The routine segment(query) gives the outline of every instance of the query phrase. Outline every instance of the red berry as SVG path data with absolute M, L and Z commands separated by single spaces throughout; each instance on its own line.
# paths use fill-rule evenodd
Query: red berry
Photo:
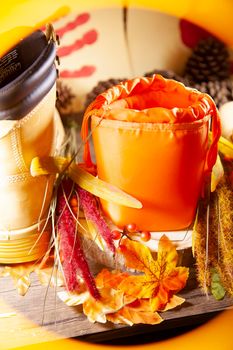
M 151 239 L 151 233 L 148 231 L 142 231 L 140 235 L 142 241 L 147 242 Z
M 72 197 L 70 201 L 70 206 L 73 207 L 77 207 L 78 206 L 78 202 L 77 197 Z
M 126 225 L 126 229 L 129 233 L 133 233 L 137 231 L 137 225 L 133 223 L 129 223 L 131 224 Z
M 119 240 L 120 239 L 122 235 L 120 231 L 116 230 L 114 230 L 110 233 L 112 234 L 112 239 L 115 240 Z

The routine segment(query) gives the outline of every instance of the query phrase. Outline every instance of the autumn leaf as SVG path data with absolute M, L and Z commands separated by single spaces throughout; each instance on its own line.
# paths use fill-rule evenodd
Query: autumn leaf
M 144 272 L 144 274 L 133 276 L 132 275 L 125 279 L 120 283 L 119 288 L 121 290 L 126 294 L 139 299 L 146 298 L 150 299 L 151 311 L 163 310 L 169 302 L 173 295 L 179 291 L 185 286 L 188 276 L 188 268 L 184 267 L 177 267 L 178 255 L 174 246 L 164 234 L 160 240 L 158 249 L 157 260 L 154 260 L 152 255 L 149 249 L 140 243 L 127 239 L 122 242 L 120 248 L 120 252 L 124 255 L 126 264 L 129 267 L 139 271 Z
M 107 320 L 112 322 L 116 324 L 126 324 L 131 326 L 135 324 L 139 324 L 141 323 L 146 324 L 150 324 L 152 325 L 161 323 L 163 320 L 159 315 L 157 312 L 147 311 L 142 311 L 132 307 L 126 306 L 124 307 L 118 311 L 112 314 L 108 314 L 107 316 Z
M 20 295 L 24 296 L 27 292 L 31 284 L 30 275 L 34 270 L 35 266 L 33 263 L 25 263 L 23 264 L 18 264 L 10 266 L 6 266 L 2 272 L 1 271 L 1 276 L 10 276 L 12 279 L 15 287 L 19 295 Z
M 106 269 L 102 269 L 102 271 L 96 276 L 95 280 L 98 287 L 99 288 L 104 288 L 102 287 L 108 288 L 112 288 L 117 289 L 119 285 L 123 280 L 129 276 L 130 275 L 126 272 L 121 272 L 116 270 L 110 271 Z
M 53 267 L 54 263 L 54 258 L 52 255 L 48 255 L 41 260 L 43 261 L 18 264 L 13 265 L 9 266 L 5 266 L 0 273 L 0 277 L 4 277 L 9 276 L 12 278 L 14 285 L 19 295 L 24 296 L 27 292 L 30 287 L 31 283 L 30 276 L 32 272 L 35 272 L 41 285 L 60 286 L 64 286 L 62 273 L 58 269 Z
M 175 295 L 174 294 L 163 310 L 160 310 L 164 312 L 165 312 L 169 310 L 173 309 L 181 305 L 185 302 L 185 299 Z
M 126 265 L 129 269 L 130 268 L 147 273 L 146 272 L 150 273 L 150 264 L 154 261 L 150 251 L 147 247 L 140 243 L 126 238 L 126 239 L 122 240 L 121 244 L 120 245 L 120 253 L 122 253 L 124 257 Z
M 35 271 L 39 280 L 41 284 L 41 285 L 48 286 L 48 285 L 53 286 L 59 286 L 59 287 L 64 285 L 64 281 L 62 273 L 57 269 L 59 268 L 53 268 L 52 266 L 50 267 L 40 268 L 36 268 Z
M 87 300 L 90 298 L 90 295 L 88 291 L 81 293 L 80 294 L 76 292 L 60 291 L 62 292 L 58 292 L 58 297 L 68 306 L 76 306 L 81 305 Z
M 97 301 L 91 297 L 86 300 L 83 304 L 83 312 L 88 318 L 90 322 L 97 322 L 104 323 L 108 320 L 106 316 L 110 313 L 114 313 L 119 310 L 127 304 L 132 302 L 136 299 L 133 297 L 124 296 L 124 293 L 118 289 L 119 284 L 126 278 L 130 275 L 124 272 L 120 272 L 115 270 L 111 272 L 104 268 L 95 278 L 96 285 L 100 293 L 101 297 L 99 301 Z
M 107 319 L 106 315 L 112 313 L 113 313 L 121 309 L 124 305 L 123 291 L 112 289 L 107 288 L 103 288 L 100 292 L 102 298 L 98 301 L 91 297 L 84 302 L 83 305 L 83 311 L 86 316 L 87 316 L 89 321 L 93 323 L 95 322 L 106 323 Z
M 100 299 L 96 300 L 85 290 L 81 293 L 73 293 L 61 292 L 57 295 L 68 305 L 73 306 L 83 305 L 83 311 L 90 322 L 97 322 L 104 323 L 110 321 L 116 324 L 125 324 L 130 325 L 142 323 L 145 324 L 157 324 L 163 321 L 157 311 L 167 311 L 180 305 L 186 300 L 175 295 L 175 293 L 185 286 L 188 275 L 188 269 L 183 267 L 177 267 L 178 255 L 175 248 L 165 235 L 160 239 L 157 259 L 154 259 L 149 249 L 140 243 L 125 238 L 120 245 L 120 252 L 124 255 L 127 266 L 141 273 L 137 275 L 115 270 L 110 271 L 105 268 L 96 276 L 95 281 L 97 287 L 100 294 Z
M 100 300 L 97 301 L 96 299 L 92 298 L 89 292 L 84 290 L 81 294 L 76 292 L 72 293 L 64 291 L 58 293 L 58 297 L 65 303 L 69 306 L 74 306 L 83 305 L 83 312 L 88 318 L 90 322 L 95 322 L 106 323 L 107 319 L 106 315 L 116 312 L 126 305 L 132 303 L 136 298 L 129 296 L 125 296 L 123 292 L 117 289 L 119 284 L 121 283 L 124 278 L 128 277 L 128 273 L 116 271 L 111 272 L 104 268 L 96 277 L 95 281 L 101 296 Z
M 216 162 L 212 170 L 211 177 L 211 192 L 213 192 L 215 191 L 218 184 L 220 182 L 224 175 L 224 169 L 221 160 L 220 156 L 218 154 Z
M 219 139 L 218 144 L 218 150 L 225 156 L 230 159 L 233 159 L 233 146 L 232 142 L 231 142 L 225 138 L 221 136 Z M 212 132 L 209 132 L 209 140 L 211 140 L 213 136 L 212 137 Z
M 133 208 L 142 208 L 142 205 L 140 201 L 126 193 L 114 186 L 99 179 L 99 178 L 92 175 L 82 168 L 73 162 L 71 162 L 71 159 L 62 157 L 36 157 L 32 159 L 30 167 L 30 172 L 33 177 L 37 176 L 62 173 L 66 172 L 71 179 L 83 189 L 93 194 L 98 197 L 118 204 Z
M 82 219 L 79 219 L 79 225 L 80 223 L 78 230 L 83 236 L 90 240 L 91 240 L 96 243 L 96 244 L 102 252 L 103 250 L 104 252 L 104 244 L 103 240 L 98 231 L 96 227 L 90 220 L 86 220 L 86 218 Z

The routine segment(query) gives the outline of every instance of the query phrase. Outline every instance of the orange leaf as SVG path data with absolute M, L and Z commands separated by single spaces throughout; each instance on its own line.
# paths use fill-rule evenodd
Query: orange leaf
M 178 254 L 176 250 L 176 248 L 171 242 L 166 235 L 163 235 L 160 239 L 158 249 L 158 253 L 157 262 L 159 263 L 165 259 L 167 264 L 174 267 L 177 265 L 178 259 Z
M 138 242 L 132 241 L 134 240 L 124 239 L 121 244 L 120 247 L 120 252 L 124 255 L 125 261 L 127 267 L 132 268 L 139 271 L 146 272 L 150 273 L 150 266 L 153 261 L 154 261 L 150 251 L 149 248 Z
M 106 269 L 103 269 L 96 277 L 95 279 L 97 287 L 99 288 L 103 288 L 104 287 L 117 289 L 118 285 L 127 277 L 129 276 L 129 274 L 125 272 L 124 273 L 117 271 L 110 271 Z
M 154 281 L 149 280 L 147 276 L 145 275 L 141 275 L 139 276 L 130 276 L 122 281 L 120 285 L 119 284 L 119 289 L 121 290 L 127 295 L 140 299 L 145 298 L 149 298 L 152 296 L 154 289 Z
M 157 260 L 154 260 L 148 248 L 140 243 L 125 239 L 121 246 L 121 252 L 124 256 L 127 266 L 138 270 L 144 272 L 144 275 L 131 276 L 127 277 L 120 283 L 119 288 L 121 290 L 126 294 L 139 299 L 144 298 L 150 299 L 151 310 L 154 311 L 164 309 L 169 302 L 174 293 L 178 292 L 180 290 L 185 286 L 188 276 L 188 269 L 185 267 L 176 267 L 178 259 L 178 255 L 175 248 L 167 237 L 165 235 L 160 239 Z
M 95 322 L 106 323 L 107 320 L 106 315 L 110 313 L 112 313 L 121 309 L 124 305 L 123 293 L 122 291 L 106 288 L 100 289 L 101 293 L 101 299 L 102 300 L 98 301 L 90 296 L 90 298 L 86 300 L 83 304 L 83 311 L 86 316 L 87 316 L 89 321 L 94 323 Z
M 101 295 L 101 299 L 97 301 L 86 292 L 79 294 L 67 295 L 63 293 L 60 297 L 69 305 L 78 305 L 83 304 L 83 312 L 91 322 L 99 322 L 104 323 L 108 320 L 116 324 L 121 323 L 131 325 L 140 323 L 151 324 L 156 324 L 162 322 L 162 318 L 157 313 L 157 311 L 165 311 L 182 304 L 184 299 L 174 296 L 175 293 L 185 286 L 186 281 L 188 277 L 188 269 L 184 267 L 176 267 L 178 256 L 175 248 L 166 236 L 163 236 L 159 243 L 159 248 L 156 261 L 153 257 L 149 249 L 140 243 L 127 239 L 123 240 L 120 251 L 125 259 L 126 265 L 130 268 L 140 271 L 140 275 L 133 275 L 125 272 L 102 270 L 96 277 L 96 283 Z
M 123 301 L 124 305 L 132 304 L 133 302 L 137 301 L 137 298 L 134 297 L 129 295 L 124 295 Z
M 169 277 L 164 278 L 163 285 L 164 285 L 166 289 L 176 292 L 180 291 L 181 289 L 185 287 L 188 275 L 188 269 L 185 267 L 177 267 L 167 276 Z
M 168 304 L 170 297 L 169 293 L 168 292 L 163 286 L 162 283 L 157 290 L 153 295 L 150 300 L 151 310 L 154 311 L 158 311 L 162 309 Z
M 161 323 L 163 320 L 159 315 L 159 314 L 155 312 L 139 310 L 128 306 L 125 306 L 117 312 L 112 314 L 108 314 L 107 317 L 108 320 L 116 324 L 126 324 L 131 326 L 134 324 L 150 324 L 152 325 Z
M 178 306 L 179 306 L 185 302 L 185 299 L 177 296 L 175 295 L 174 294 L 168 303 L 167 303 L 166 307 L 162 310 L 160 310 L 164 312 L 170 310 Z
M 64 284 L 63 276 L 61 272 L 61 271 L 58 270 L 58 268 L 48 267 L 44 268 L 39 268 L 35 270 L 36 273 L 41 284 L 42 285 L 49 286 L 47 285 L 54 286 L 63 286 Z
M 33 263 L 25 263 L 23 264 L 17 264 L 9 266 L 5 266 L 5 267 L 1 273 L 2 276 L 5 276 L 10 275 L 13 281 L 14 285 L 17 290 L 18 294 L 24 296 L 27 292 L 31 284 L 30 275 L 34 270 L 35 268 L 35 264 Z

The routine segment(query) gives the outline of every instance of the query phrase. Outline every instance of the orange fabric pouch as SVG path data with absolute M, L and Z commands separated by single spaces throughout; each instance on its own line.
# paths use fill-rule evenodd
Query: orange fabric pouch
M 97 171 L 99 178 L 117 186 L 121 189 L 139 199 L 143 205 L 143 209 L 133 209 L 121 206 L 105 201 L 101 201 L 104 211 L 117 226 L 121 227 L 129 223 L 134 223 L 142 230 L 158 231 L 177 230 L 188 227 L 193 221 L 198 200 L 205 181 L 210 178 L 210 174 L 215 163 L 217 154 L 217 143 L 221 133 L 220 122 L 216 107 L 212 99 L 207 95 L 186 87 L 182 84 L 172 80 L 167 80 L 157 74 L 150 78 L 137 78 L 120 84 L 99 95 L 86 111 L 82 127 L 82 138 L 86 141 L 88 134 L 88 121 L 91 116 L 91 126 L 97 165 Z M 84 161 L 88 167 L 92 166 L 92 161 L 90 155 L 89 143 L 85 142 Z M 212 119 L 213 140 L 209 146 L 208 135 L 210 119 Z

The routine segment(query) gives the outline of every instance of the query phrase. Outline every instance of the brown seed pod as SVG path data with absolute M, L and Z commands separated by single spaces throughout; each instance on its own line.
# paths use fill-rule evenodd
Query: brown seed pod
M 209 203 L 202 201 L 200 202 L 197 221 L 194 226 L 194 249 L 196 261 L 197 274 L 197 278 L 201 288 L 207 293 L 210 287 L 211 281 L 211 268 L 215 268 L 218 272 L 225 290 L 231 295 L 233 295 L 233 204 L 232 189 L 225 175 L 219 184 L 215 192 L 211 194 Z
M 218 217 L 217 219 L 219 223 L 218 231 L 219 233 L 219 256 L 218 267 L 223 284 L 225 288 L 229 294 L 233 295 L 233 201 L 232 190 L 230 184 L 225 177 L 218 186 L 217 191 L 217 200 Z
M 197 279 L 201 288 L 202 288 L 205 293 L 207 293 L 210 285 L 210 273 L 209 269 L 208 250 L 207 248 L 208 240 L 206 232 L 207 228 L 207 219 L 206 221 L 207 213 L 207 205 L 202 200 L 199 204 L 198 212 L 196 222 L 194 226 L 193 232 L 194 238 L 194 254 L 196 261 Z

